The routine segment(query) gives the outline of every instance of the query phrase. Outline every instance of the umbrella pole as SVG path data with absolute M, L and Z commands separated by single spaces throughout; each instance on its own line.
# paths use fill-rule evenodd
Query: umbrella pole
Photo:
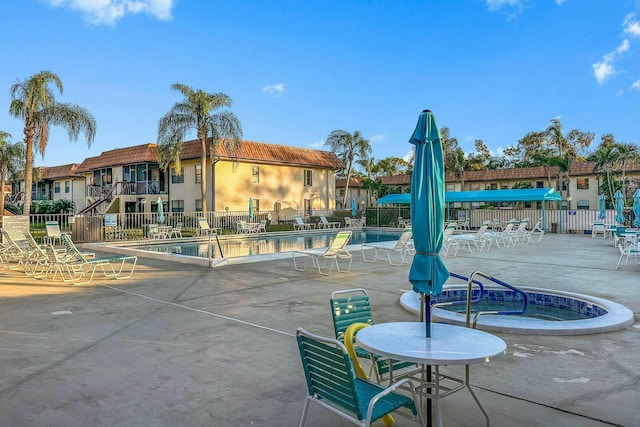
M 431 324 L 430 301 L 430 295 L 421 294 L 422 303 L 421 306 L 421 320 L 424 319 L 426 336 L 427 338 L 431 338 Z M 427 397 L 426 406 L 426 417 L 427 427 L 431 427 L 433 426 L 432 422 L 433 418 L 432 411 L 432 399 Z M 431 365 L 426 365 L 426 380 L 428 384 L 432 382 L 432 369 Z M 426 393 L 431 394 L 431 389 L 429 386 Z

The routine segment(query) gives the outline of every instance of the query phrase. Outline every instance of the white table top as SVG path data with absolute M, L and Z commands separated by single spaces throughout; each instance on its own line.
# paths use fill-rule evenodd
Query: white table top
M 435 365 L 463 365 L 489 362 L 490 358 L 504 354 L 506 350 L 506 344 L 501 338 L 483 331 L 459 326 L 439 323 L 433 323 L 431 337 L 427 338 L 425 334 L 425 324 L 421 322 L 398 322 L 377 324 L 364 328 L 356 333 L 356 343 L 363 348 L 376 354 L 399 360 Z

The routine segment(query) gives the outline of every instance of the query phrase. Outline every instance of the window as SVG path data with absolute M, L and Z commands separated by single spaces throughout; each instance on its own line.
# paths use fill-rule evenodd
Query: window
M 172 184 L 184 183 L 184 169 L 185 168 L 181 167 L 178 175 L 175 168 L 171 168 L 171 180 Z
M 312 171 L 310 170 L 304 170 L 304 186 L 311 186 L 313 185 L 312 180 Z
M 503 189 L 509 189 L 509 185 L 506 183 L 502 183 L 500 188 Z
M 446 191 L 455 191 L 455 184 L 446 184 Z
M 254 213 L 258 213 L 260 210 L 260 200 L 258 199 L 252 199 L 253 205 Z
M 312 211 L 312 208 L 311 199 L 304 199 L 304 209 L 306 213 L 306 214 L 311 215 Z
M 491 183 L 486 185 L 485 189 L 491 190 L 495 190 L 499 187 L 497 187 L 497 183 Z
M 259 166 L 252 166 L 252 183 L 259 183 Z
M 54 185 L 54 192 L 57 193 L 55 194 L 60 193 L 60 184 L 59 182 L 55 182 Z
M 589 179 L 587 178 L 577 178 L 577 189 L 582 190 L 589 189 Z
M 195 202 L 195 210 L 198 212 L 202 212 L 203 209 L 202 204 L 202 199 L 196 199 Z
M 544 188 L 544 182 L 542 181 L 537 181 L 536 184 L 536 188 Z
M 65 193 L 69 193 L 70 191 L 70 181 L 65 181 Z
M 171 211 L 174 212 L 184 212 L 184 200 L 172 200 L 171 203 Z
M 202 173 L 201 164 L 197 164 L 196 166 L 195 164 L 195 183 L 197 183 L 198 184 L 202 182 Z
M 557 181 L 556 189 L 559 191 L 567 191 L 567 186 L 566 181 L 562 180 L 563 181 L 558 180 L 560 181 Z
M 577 205 L 577 209 L 580 210 L 589 210 L 589 200 L 578 200 Z

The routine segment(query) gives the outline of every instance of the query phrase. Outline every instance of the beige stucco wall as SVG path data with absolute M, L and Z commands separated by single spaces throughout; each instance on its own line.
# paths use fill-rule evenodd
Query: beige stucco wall
M 223 161 L 219 161 L 215 166 L 215 204 L 211 206 L 217 211 L 224 212 L 227 206 L 230 210 L 247 210 L 249 197 L 259 201 L 260 210 L 273 210 L 275 202 L 279 201 L 282 208 L 304 209 L 304 200 L 309 198 L 313 210 L 322 210 L 333 209 L 335 205 L 335 180 L 333 170 L 306 167 Z M 304 186 L 304 170 L 312 170 L 312 186 Z M 254 183 L 252 179 L 253 166 L 259 167 L 259 182 Z

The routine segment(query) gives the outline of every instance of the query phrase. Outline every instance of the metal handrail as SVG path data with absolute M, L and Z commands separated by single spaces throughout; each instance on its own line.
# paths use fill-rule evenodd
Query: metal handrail
M 488 314 L 507 315 L 523 314 L 526 310 L 528 303 L 527 295 L 519 289 L 487 274 L 480 271 L 476 271 L 471 274 L 468 280 L 466 310 L 466 319 L 465 321 L 466 327 L 470 327 L 470 322 L 471 290 L 472 284 L 476 282 L 473 278 L 477 275 L 481 276 L 497 284 L 505 287 L 523 296 L 523 308 L 519 310 L 491 311 L 480 311 L 474 316 L 473 327 L 475 329 L 477 324 L 478 318 L 482 315 Z
M 466 304 L 466 300 L 459 300 L 457 301 L 449 301 L 436 303 L 432 304 L 430 310 L 432 311 L 436 308 L 447 306 L 458 305 Z M 480 289 L 480 293 L 478 299 L 472 299 L 472 303 L 480 302 L 484 288 L 482 282 L 475 280 L 471 283 L 474 283 L 478 285 Z M 449 274 L 450 276 L 467 282 L 470 278 L 454 273 L 450 272 Z

